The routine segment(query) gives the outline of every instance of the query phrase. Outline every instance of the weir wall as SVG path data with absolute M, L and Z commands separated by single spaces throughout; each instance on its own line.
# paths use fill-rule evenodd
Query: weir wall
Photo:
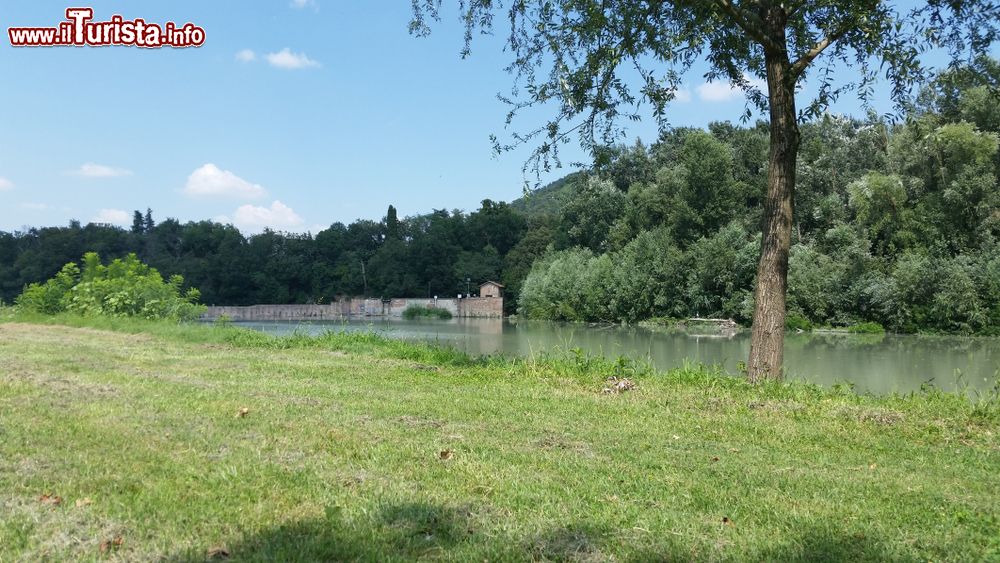
M 503 297 L 470 297 L 468 298 L 395 298 L 386 300 L 353 298 L 325 304 L 263 305 L 241 306 L 210 306 L 202 316 L 203 320 L 214 320 L 224 316 L 233 321 L 263 321 L 268 320 L 309 321 L 340 320 L 352 318 L 399 318 L 409 306 L 418 306 L 443 309 L 449 311 L 456 318 L 503 318 Z

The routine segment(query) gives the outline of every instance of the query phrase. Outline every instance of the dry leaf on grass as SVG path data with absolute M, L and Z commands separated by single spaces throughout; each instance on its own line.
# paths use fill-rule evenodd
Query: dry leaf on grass
M 119 535 L 110 540 L 105 540 L 100 543 L 99 547 L 100 553 L 105 553 L 113 549 L 117 550 L 119 548 L 123 545 L 123 538 Z
M 49 504 L 55 506 L 57 506 L 61 504 L 63 500 L 60 496 L 51 494 L 50 493 L 46 493 L 39 496 L 38 500 L 44 504 Z
M 447 450 L 442 450 L 439 454 L 439 459 L 444 460 L 448 460 L 452 459 L 454 455 L 454 451 L 450 449 L 445 449 Z
M 226 546 L 222 545 L 212 547 L 207 550 L 207 559 L 226 559 L 230 557 L 230 552 Z
M 617 394 L 636 389 L 636 384 L 631 380 L 627 378 L 619 378 L 612 376 L 607 379 L 608 385 L 602 389 L 602 394 Z
M 78 508 L 86 506 L 92 504 L 92 500 L 88 497 L 88 498 L 77 499 L 75 502 L 76 507 Z
M 237 413 L 235 417 L 235 418 L 239 418 L 246 417 L 249 413 L 250 412 L 249 408 L 245 407 L 242 407 Z

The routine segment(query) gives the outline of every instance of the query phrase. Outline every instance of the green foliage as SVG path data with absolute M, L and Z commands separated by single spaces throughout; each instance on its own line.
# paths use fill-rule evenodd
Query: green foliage
M 68 298 L 72 289 L 78 282 L 80 275 L 80 271 L 76 263 L 68 263 L 55 276 L 44 283 L 33 283 L 26 287 L 21 295 L 16 298 L 15 303 L 19 308 L 29 311 L 45 314 L 55 314 L 66 310 Z
M 800 244 L 792 247 L 788 279 L 789 287 L 787 304 L 790 320 L 794 317 L 800 320 L 796 326 L 789 325 L 789 328 L 801 328 L 808 331 L 808 326 L 800 326 L 802 321 L 809 325 L 814 321 L 820 325 L 832 320 L 846 306 L 850 305 L 844 301 L 844 292 L 849 280 L 846 264 L 809 246 Z
M 529 318 L 540 318 L 571 321 L 594 320 L 611 320 L 607 315 L 607 301 L 605 293 L 611 276 L 611 264 L 609 256 L 597 257 L 590 250 L 577 248 L 553 253 L 537 261 L 525 281 L 521 291 L 519 312 Z
M 721 231 L 710 239 L 701 239 L 686 252 L 677 247 L 665 229 L 642 232 L 619 251 L 596 255 L 583 248 L 553 252 L 537 262 L 525 280 L 520 299 L 519 313 L 529 318 L 543 318 L 574 321 L 602 321 L 635 322 L 653 317 L 669 317 L 717 314 L 731 316 L 744 320 L 748 318 L 750 293 L 747 288 L 751 282 L 756 242 L 735 225 Z
M 358 220 L 348 225 L 336 223 L 314 235 L 271 232 L 245 236 L 233 227 L 205 221 L 183 224 L 136 214 L 133 232 L 101 225 L 54 227 L 0 234 L 0 299 L 21 301 L 34 310 L 52 312 L 68 309 L 64 297 L 84 272 L 63 266 L 91 249 L 108 258 L 123 258 L 132 252 L 161 273 L 178 273 L 211 304 L 326 303 L 343 296 L 425 297 L 457 295 L 489 278 L 505 283 L 505 309 L 532 318 L 631 323 L 654 317 L 725 316 L 747 324 L 751 318 L 767 165 L 768 125 L 713 123 L 706 129 L 666 128 L 654 142 L 604 148 L 591 171 L 577 172 L 508 204 L 485 199 L 473 213 L 443 210 L 401 219 L 392 206 L 381 221 Z M 787 307 L 794 326 L 848 326 L 873 321 L 894 332 L 938 332 L 1000 334 L 1000 165 L 998 104 L 988 105 L 987 81 L 1000 77 L 1000 62 L 979 61 L 983 71 L 951 70 L 926 85 L 911 120 L 893 126 L 872 114 L 863 119 L 826 115 L 800 125 L 802 139 L 788 275 Z
M 809 331 L 813 329 L 813 323 L 807 318 L 795 312 L 789 312 L 786 318 L 785 325 L 788 330 L 794 330 Z
M 848 327 L 847 332 L 857 334 L 884 334 L 885 330 L 883 326 L 874 322 L 863 322 Z
M 56 276 L 46 282 L 30 284 L 16 300 L 17 307 L 26 311 L 50 315 L 65 312 L 86 316 L 135 317 L 150 319 L 194 320 L 204 311 L 204 306 L 198 304 L 200 293 L 195 287 L 182 291 L 184 282 L 181 276 L 175 275 L 164 281 L 158 271 L 144 264 L 133 254 L 111 261 L 107 266 L 103 265 L 97 253 L 91 252 L 84 255 L 82 271 L 75 263 L 66 264 Z
M 527 131 L 513 131 L 507 144 L 494 138 L 496 151 L 511 150 L 527 143 L 533 150 L 528 166 L 541 171 L 560 164 L 560 148 L 575 136 L 600 168 L 615 153 L 607 147 L 626 132 L 626 124 L 649 115 L 663 130 L 669 127 L 666 109 L 683 89 L 685 74 L 703 62 L 708 79 L 731 83 L 747 93 L 748 105 L 767 115 L 768 109 L 795 112 L 792 92 L 806 80 L 816 94 L 805 102 L 799 113 L 810 118 L 821 117 L 836 98 L 854 91 L 864 103 L 872 99 L 872 83 L 886 82 L 889 96 L 900 108 L 906 105 L 913 88 L 924 81 L 928 71 L 921 53 L 936 48 L 948 53 L 954 66 L 987 54 L 1000 32 L 995 5 L 989 1 L 941 2 L 936 0 L 907 5 L 848 1 L 800 2 L 796 4 L 716 1 L 696 2 L 636 2 L 629 0 L 525 0 L 509 3 L 486 0 L 465 0 L 454 3 L 466 27 L 464 55 L 479 34 L 507 36 L 508 68 L 514 78 L 507 124 L 523 113 L 537 120 L 539 109 L 549 110 L 543 121 Z M 441 18 L 443 0 L 413 0 L 412 34 L 429 35 L 431 23 Z M 642 183 L 648 178 L 642 154 L 632 153 L 613 180 L 620 185 Z M 779 77 L 792 96 L 770 99 L 766 81 Z M 842 84 L 833 69 L 850 67 L 859 79 Z
M 410 305 L 402 313 L 403 319 L 412 320 L 423 318 L 433 318 L 445 320 L 451 319 L 453 315 L 448 310 L 435 307 L 427 307 L 416 305 Z
M 890 127 L 874 115 L 864 120 L 828 116 L 803 124 L 796 221 L 789 261 L 787 303 L 789 328 L 805 330 L 813 326 L 854 326 L 875 323 L 895 332 L 1000 333 L 1000 190 L 998 186 L 998 130 L 981 130 L 961 117 L 962 89 L 953 94 L 948 115 L 928 110 L 910 123 Z M 750 320 L 759 243 L 759 200 L 753 190 L 762 188 L 766 161 L 759 128 L 741 128 L 726 124 L 711 124 L 709 132 L 687 129 L 668 130 L 656 143 L 607 151 L 597 172 L 624 194 L 587 216 L 563 214 L 563 225 L 582 218 L 618 217 L 606 230 L 607 219 L 586 224 L 588 237 L 556 239 L 553 251 L 526 276 L 521 313 L 525 317 L 630 322 L 656 317 L 725 316 L 745 323 Z M 592 197 L 571 210 L 600 208 Z M 614 267 L 604 276 L 600 256 L 608 256 Z M 572 246 L 586 246 L 592 254 L 580 256 Z M 977 123 L 993 123 L 982 116 Z
M 899 248 L 905 248 L 905 242 L 897 240 L 896 230 L 901 227 L 907 194 L 901 178 L 894 176 L 889 176 L 874 172 L 866 175 L 861 179 L 848 185 L 848 203 L 854 214 L 856 224 L 866 231 L 866 235 L 880 254 L 892 254 Z
M 848 325 L 869 321 L 909 331 L 989 332 L 997 315 L 995 269 L 977 246 L 990 249 L 998 203 L 985 196 L 996 182 L 994 134 L 982 134 L 962 124 L 936 123 L 934 135 L 921 134 L 919 122 L 891 130 L 875 117 L 862 121 L 827 116 L 803 126 L 802 182 L 796 199 L 801 211 L 790 261 L 788 304 L 796 328 L 816 324 Z M 763 151 L 755 131 L 714 124 L 710 133 L 674 129 L 648 148 L 642 145 L 608 151 L 598 170 L 625 198 L 608 189 L 594 193 L 599 183 L 577 184 L 578 200 L 561 214 L 563 236 L 554 240 L 556 249 L 565 253 L 540 263 L 525 281 L 527 303 L 520 311 L 526 316 L 580 320 L 639 320 L 650 316 L 712 314 L 749 321 L 758 242 L 753 208 L 745 211 L 743 220 L 731 221 L 741 207 L 756 200 L 751 191 L 739 186 L 762 186 Z M 683 260 L 666 259 L 672 266 L 653 275 L 650 255 L 633 260 L 633 241 L 649 241 L 649 232 L 665 232 Z M 951 174 L 958 171 L 952 190 L 982 207 L 971 216 L 956 215 L 954 202 L 934 194 L 921 175 L 934 179 Z M 616 267 L 605 277 L 596 255 L 582 259 L 568 251 L 575 245 L 607 253 Z M 927 162 L 912 147 L 932 141 L 941 158 Z M 907 256 L 923 256 L 932 263 L 921 268 Z M 585 289 L 586 279 L 602 286 Z
M 579 184 L 574 195 L 561 210 L 560 244 L 564 247 L 577 246 L 596 251 L 607 249 L 608 232 L 620 217 L 625 206 L 626 194 L 615 186 L 613 182 L 592 177 L 587 182 Z
M 683 290 L 687 316 L 719 316 L 749 322 L 752 312 L 752 289 L 760 246 L 760 236 L 749 234 L 742 224 L 733 222 L 709 237 L 700 238 L 691 245 L 686 257 L 687 281 Z

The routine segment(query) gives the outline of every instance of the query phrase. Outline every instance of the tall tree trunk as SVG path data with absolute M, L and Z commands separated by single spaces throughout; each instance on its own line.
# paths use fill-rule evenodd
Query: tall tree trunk
M 767 191 L 764 205 L 763 236 L 755 292 L 755 303 L 749 360 L 747 366 L 749 380 L 753 382 L 782 378 L 783 346 L 785 329 L 787 276 L 792 223 L 796 163 L 799 141 L 794 94 L 794 81 L 789 74 L 789 62 L 786 53 L 767 53 L 766 64 L 770 113 L 770 144 Z M 780 44 L 784 44 L 784 35 L 782 31 Z

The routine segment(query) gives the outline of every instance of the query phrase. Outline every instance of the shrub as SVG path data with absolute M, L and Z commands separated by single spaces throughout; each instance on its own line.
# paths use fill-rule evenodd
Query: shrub
M 848 327 L 848 332 L 858 334 L 884 334 L 885 330 L 883 326 L 874 322 L 862 322 Z
M 536 261 L 524 282 L 519 299 L 519 313 L 527 318 L 571 321 L 598 320 L 599 316 L 592 305 L 597 301 L 596 296 L 602 289 L 594 286 L 589 278 L 604 272 L 597 267 L 597 259 L 589 249 L 576 248 L 552 253 Z
M 790 318 L 797 311 L 802 320 L 809 324 L 810 319 L 822 323 L 829 322 L 838 310 L 839 301 L 844 293 L 844 280 L 847 276 L 846 264 L 805 245 L 794 245 L 791 250 L 788 278 L 788 305 Z M 808 330 L 808 326 L 789 326 L 789 328 Z
M 807 318 L 795 312 L 789 312 L 786 317 L 786 329 L 791 330 L 799 330 L 808 331 L 812 330 L 813 326 L 812 322 Z
M 444 320 L 451 319 L 452 315 L 448 310 L 435 307 L 427 307 L 416 305 L 410 305 L 402 313 L 403 318 L 410 320 L 421 318 L 435 318 Z
M 84 254 L 82 271 L 75 263 L 69 263 L 54 277 L 42 284 L 30 284 L 16 300 L 16 305 L 23 310 L 50 315 L 67 311 L 85 316 L 130 317 L 152 319 L 195 320 L 206 310 L 198 302 L 201 293 L 194 287 L 182 292 L 183 278 L 177 274 L 164 281 L 158 271 L 141 262 L 133 253 L 122 259 L 115 259 L 105 267 L 95 252 Z

